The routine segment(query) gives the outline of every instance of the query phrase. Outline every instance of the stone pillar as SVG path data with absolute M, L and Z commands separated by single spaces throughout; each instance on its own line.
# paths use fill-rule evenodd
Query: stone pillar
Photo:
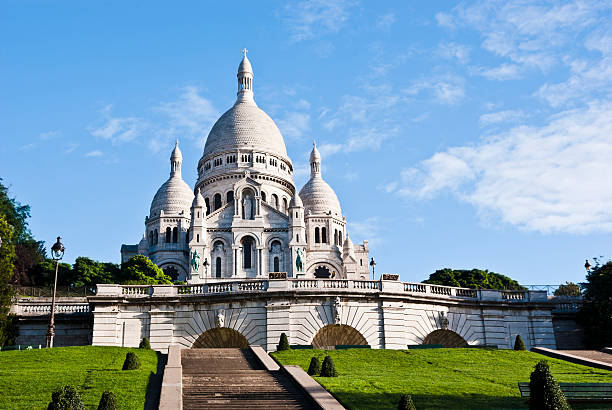
M 383 332 L 383 348 L 388 349 L 407 349 L 406 330 L 404 324 L 404 319 L 405 309 L 402 302 L 389 302 L 383 301 L 381 304 L 382 315 L 381 316 Z
M 263 268 L 262 253 L 263 255 L 262 249 L 264 248 L 258 248 L 258 259 L 257 264 L 258 262 L 257 271 L 257 276 L 262 276 L 263 274 Z
M 265 348 L 269 352 L 275 351 L 276 347 L 280 340 L 280 336 L 284 331 L 290 338 L 290 303 L 287 301 L 278 301 L 274 302 L 270 301 L 266 306 L 266 327 L 267 335 L 266 340 L 267 340 Z M 292 342 L 289 338 L 290 345 Z
M 238 272 L 237 273 L 238 265 L 238 246 L 232 246 L 233 252 L 233 276 L 236 277 Z
M 163 353 L 167 353 L 169 345 L 173 343 L 174 323 L 174 317 L 175 311 L 169 310 L 167 306 L 158 306 L 160 307 L 149 311 L 150 318 L 149 339 L 152 348 Z

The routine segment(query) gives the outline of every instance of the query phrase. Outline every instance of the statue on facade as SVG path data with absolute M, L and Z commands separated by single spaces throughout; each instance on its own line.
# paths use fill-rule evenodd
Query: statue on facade
M 296 268 L 297 272 L 303 272 L 303 262 L 304 254 L 302 249 L 298 248 L 297 250 L 296 248 Z
M 334 301 L 334 314 L 335 312 L 334 318 L 334 322 L 336 325 L 340 325 L 341 321 L 341 301 L 340 297 L 336 297 Z
M 216 312 L 215 322 L 216 326 L 220 328 L 225 326 L 224 325 L 225 313 L 224 309 L 217 309 Z
M 441 329 L 446 330 L 448 329 L 449 321 L 444 312 L 440 310 L 439 315 L 440 325 Z
M 199 271 L 200 261 L 200 256 L 197 251 L 198 250 L 193 250 L 191 253 L 191 260 L 190 262 L 192 269 L 193 272 L 197 272 Z

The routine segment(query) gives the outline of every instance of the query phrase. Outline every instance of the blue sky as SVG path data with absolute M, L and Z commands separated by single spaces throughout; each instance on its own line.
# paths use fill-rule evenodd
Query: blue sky
M 503 273 L 528 284 L 553 284 L 584 279 L 583 259 L 610 255 L 612 234 L 612 1 L 576 1 L 396 2 L 321 0 L 288 2 L 69 2 L 3 1 L 0 16 L 0 175 L 19 201 L 32 205 L 31 229 L 36 237 L 51 243 L 58 234 L 65 239 L 68 262 L 81 255 L 118 263 L 120 245 L 140 240 L 151 199 L 169 173 L 169 153 L 177 137 L 184 155 L 183 177 L 192 187 L 204 141 L 213 123 L 235 101 L 235 74 L 244 46 L 253 65 L 255 100 L 279 125 L 294 164 L 296 185 L 300 188 L 308 178 L 308 156 L 314 139 L 322 149 L 324 177 L 337 192 L 354 242 L 369 239 L 378 272 L 398 272 L 405 281 L 421 281 L 438 268 L 481 268 Z

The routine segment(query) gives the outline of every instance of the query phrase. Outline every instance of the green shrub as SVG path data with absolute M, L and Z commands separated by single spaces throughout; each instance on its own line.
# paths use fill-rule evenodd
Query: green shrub
M 337 372 L 335 366 L 331 357 L 330 356 L 326 356 L 323 362 L 320 376 L 325 377 L 337 377 Z
M 515 337 L 514 350 L 517 351 L 525 351 L 526 349 L 526 347 L 522 338 L 520 334 L 517 334 L 516 339 Z
M 315 375 L 319 375 L 321 372 L 321 363 L 318 357 L 312 357 L 310 363 L 307 373 L 312 376 Z
M 104 391 L 102 395 L 98 406 L 98 410 L 117 410 L 117 401 L 115 395 L 110 391 Z
M 150 343 L 148 339 L 149 338 L 145 338 L 147 337 L 143 338 L 139 345 L 139 349 L 151 349 Z
M 291 350 L 290 349 L 290 347 L 287 336 L 285 333 L 282 333 L 280 337 L 280 340 L 278 345 L 277 346 L 277 351 Z
M 535 367 L 530 377 L 530 391 L 529 408 L 533 410 L 566 410 L 571 409 L 567 401 L 558 384 L 553 377 L 550 371 L 547 360 L 541 360 Z
M 398 405 L 398 410 L 416 410 L 416 409 L 410 395 L 406 394 L 402 394 Z
M 141 368 L 141 364 L 139 359 L 137 355 L 133 352 L 129 352 L 126 354 L 126 358 L 124 362 L 122 370 L 134 370 L 139 369 Z
M 47 410 L 85 410 L 84 404 L 78 394 L 77 390 L 72 386 L 66 385 L 52 393 L 52 400 L 48 406 Z

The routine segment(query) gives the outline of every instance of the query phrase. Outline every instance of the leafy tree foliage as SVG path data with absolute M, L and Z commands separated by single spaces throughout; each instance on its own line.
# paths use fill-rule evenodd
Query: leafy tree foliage
M 578 319 L 584 328 L 587 343 L 589 347 L 598 349 L 604 347 L 612 345 L 612 260 L 602 265 L 596 259 L 596 265 L 588 272 L 584 286 L 584 296 L 583 305 L 578 315 Z
M 431 274 L 427 280 L 422 283 L 478 289 L 509 290 L 526 290 L 518 282 L 506 276 L 486 270 L 473 269 L 471 270 L 455 270 L 447 268 L 438 270 Z
M 126 353 L 126 357 L 123 365 L 122 370 L 136 370 L 141 368 L 141 363 L 138 357 L 135 353 L 131 352 Z
M 337 377 L 338 375 L 336 370 L 335 365 L 331 357 L 330 356 L 326 356 L 323 362 L 320 376 L 323 377 Z
M 8 223 L 4 216 L 0 214 L 0 238 L 2 238 L 2 243 L 0 247 L 0 346 L 11 344 L 16 334 L 16 327 L 14 317 L 8 314 L 13 294 L 12 289 L 8 284 L 12 276 L 14 268 L 14 262 L 16 259 L 14 244 L 14 230 Z
M 567 410 L 571 409 L 565 397 L 558 384 L 553 377 L 550 371 L 547 361 L 543 360 L 538 362 L 530 376 L 530 391 L 529 408 L 535 410 Z
M 402 394 L 398 405 L 398 410 L 416 410 L 416 407 L 415 407 L 410 395 L 406 394 Z
M 142 339 L 139 345 L 139 349 L 151 349 L 150 343 L 148 339 L 146 337 Z
M 571 282 L 566 282 L 565 284 L 561 284 L 554 292 L 554 296 L 570 296 L 575 297 L 582 296 L 581 290 L 579 285 L 575 283 Z
M 98 406 L 98 410 L 116 410 L 117 408 L 117 401 L 115 395 L 110 391 L 105 391 L 102 395 Z
M 147 257 L 143 255 L 136 255 L 127 262 L 122 264 L 121 273 L 121 283 L 128 284 L 148 284 L 152 285 L 157 284 L 172 284 L 172 280 L 169 276 L 165 275 L 163 271 Z

